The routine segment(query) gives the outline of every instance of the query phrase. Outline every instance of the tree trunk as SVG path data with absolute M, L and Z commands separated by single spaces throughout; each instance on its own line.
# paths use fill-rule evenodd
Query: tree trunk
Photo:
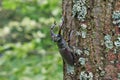
M 120 80 L 120 0 L 63 0 L 62 3 L 62 10 L 63 10 L 62 14 L 64 19 L 64 23 L 63 25 L 64 29 L 63 34 L 64 38 L 66 41 L 70 39 L 69 44 L 70 47 L 72 47 L 74 56 L 74 66 L 72 66 L 66 65 L 68 64 L 64 62 L 64 80 Z

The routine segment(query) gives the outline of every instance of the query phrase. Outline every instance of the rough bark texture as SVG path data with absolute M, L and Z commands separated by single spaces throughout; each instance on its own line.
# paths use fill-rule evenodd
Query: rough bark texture
M 116 50 L 116 46 L 114 45 L 114 41 L 115 41 L 120 32 L 120 28 L 118 26 L 114 26 L 112 23 L 112 17 L 113 11 L 118 10 L 120 10 L 120 0 L 86 0 L 87 12 L 86 16 L 85 21 L 78 20 L 76 17 L 72 17 L 72 12 L 73 4 L 74 6 L 73 0 L 63 0 L 62 5 L 64 21 L 63 27 L 64 25 L 64 37 L 67 41 L 68 40 L 70 36 L 70 46 L 75 47 L 75 51 L 76 50 L 78 49 L 82 51 L 82 53 L 78 55 L 76 53 L 74 59 L 75 57 L 74 73 L 70 74 L 67 71 L 67 65 L 68 64 L 64 63 L 64 80 L 120 80 L 120 53 L 119 49 L 115 54 L 114 51 Z M 80 35 L 76 33 L 81 33 L 81 24 L 83 24 L 87 25 L 87 33 L 85 38 L 82 38 L 81 35 Z M 105 36 L 106 36 L 109 35 L 111 36 L 111 40 L 113 44 L 113 47 L 111 48 L 107 48 L 105 44 Z M 79 79 L 83 71 L 84 75 L 88 75 L 89 76 L 92 72 L 93 77 L 91 76 L 93 78 Z M 79 61 L 80 58 L 84 58 L 85 60 L 85 64 L 81 65 Z M 85 54 L 84 50 L 88 49 L 89 54 Z M 71 31 L 71 34 L 68 33 Z

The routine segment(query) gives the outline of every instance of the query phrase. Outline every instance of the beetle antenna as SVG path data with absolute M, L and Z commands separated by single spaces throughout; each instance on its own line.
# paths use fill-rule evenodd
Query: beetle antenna
M 50 32 L 51 32 L 51 36 L 55 36 L 55 32 L 54 34 L 53 29 L 55 28 L 56 24 L 55 20 L 54 23 L 51 27 Z

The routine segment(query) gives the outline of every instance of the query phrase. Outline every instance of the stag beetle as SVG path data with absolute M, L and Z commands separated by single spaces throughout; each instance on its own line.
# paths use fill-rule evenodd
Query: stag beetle
M 74 65 L 73 51 L 72 51 L 67 42 L 66 40 L 65 42 L 65 40 L 61 34 L 62 27 L 64 22 L 64 20 L 62 20 L 62 22 L 60 26 L 59 25 L 59 30 L 58 34 L 55 34 L 53 30 L 55 28 L 56 24 L 56 22 L 54 22 L 54 23 L 51 27 L 50 33 L 51 33 L 52 40 L 57 43 L 57 45 L 59 49 L 59 51 L 64 61 L 68 64 L 72 66 Z

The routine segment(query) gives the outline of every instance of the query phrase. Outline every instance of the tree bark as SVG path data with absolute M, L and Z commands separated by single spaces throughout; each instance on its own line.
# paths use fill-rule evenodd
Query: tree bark
M 114 11 L 120 11 L 120 0 L 73 0 L 63 0 L 62 3 L 62 14 L 64 19 L 64 23 L 63 25 L 64 29 L 63 36 L 66 41 L 70 39 L 69 46 L 71 46 L 74 52 L 72 53 L 75 55 L 74 58 L 75 61 L 74 66 L 68 66 L 67 63 L 64 62 L 64 80 L 120 80 L 120 46 L 115 44 L 118 40 L 118 43 L 120 43 L 120 36 L 119 38 L 120 33 L 120 29 L 119 25 L 114 25 L 113 22 L 114 18 L 112 16 Z M 75 16 L 73 16 L 73 7 L 76 3 L 73 2 L 75 1 L 86 1 L 84 6 L 87 8 L 87 13 L 85 16 L 84 20 L 80 19 L 77 17 L 79 13 L 76 12 Z

